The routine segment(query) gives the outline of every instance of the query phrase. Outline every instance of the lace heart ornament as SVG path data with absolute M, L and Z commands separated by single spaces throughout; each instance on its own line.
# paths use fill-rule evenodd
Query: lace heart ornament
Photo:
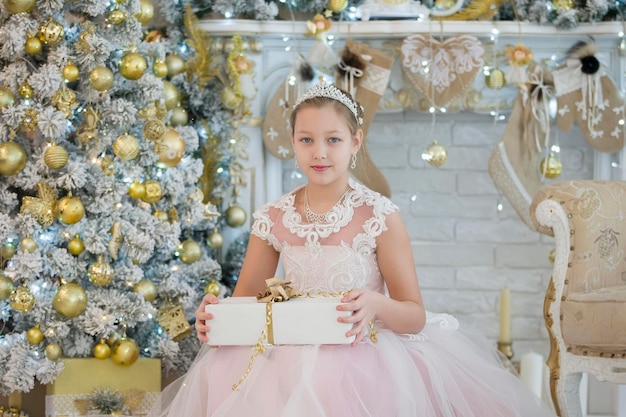
M 454 100 L 461 97 L 472 83 L 478 72 L 482 69 L 484 49 L 480 41 L 471 35 L 461 35 L 453 36 L 443 41 L 439 41 L 428 35 L 414 34 L 404 39 L 401 48 L 403 72 L 412 84 L 437 107 L 444 107 Z

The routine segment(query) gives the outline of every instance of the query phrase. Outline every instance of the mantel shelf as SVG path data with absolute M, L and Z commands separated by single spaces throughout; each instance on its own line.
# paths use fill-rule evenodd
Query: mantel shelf
M 413 20 L 374 20 L 365 22 L 361 21 L 349 22 L 333 22 L 332 33 L 341 36 L 352 36 L 362 38 L 392 38 L 405 37 L 411 34 L 420 33 L 432 33 L 448 35 L 463 33 L 479 36 L 489 34 L 494 28 L 499 30 L 500 35 L 505 36 L 559 37 L 564 38 L 578 37 L 590 35 L 596 37 L 619 37 L 619 32 L 624 30 L 624 24 L 620 22 L 605 22 L 593 24 L 582 24 L 575 28 L 568 30 L 558 29 L 553 26 L 507 21 L 430 21 L 420 22 Z M 213 35 L 220 36 L 231 36 L 236 33 L 241 35 L 271 37 L 296 36 L 303 36 L 306 31 L 306 23 L 302 21 L 268 21 L 246 20 L 216 19 L 202 19 L 200 23 L 200 28 Z

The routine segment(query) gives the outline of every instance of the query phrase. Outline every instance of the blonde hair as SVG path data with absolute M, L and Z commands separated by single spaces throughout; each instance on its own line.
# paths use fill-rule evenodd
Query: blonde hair
M 355 136 L 360 128 L 357 118 L 355 116 L 349 108 L 339 101 L 332 98 L 320 96 L 316 96 L 307 99 L 298 104 L 293 110 L 290 116 L 291 133 L 293 134 L 294 132 L 297 115 L 301 109 L 309 107 L 320 108 L 327 106 L 332 106 L 337 113 L 343 116 L 346 121 L 352 135 Z M 357 117 L 363 117 L 363 112 L 361 107 L 357 102 L 353 100 L 351 96 L 343 90 L 339 89 L 356 104 L 357 112 Z

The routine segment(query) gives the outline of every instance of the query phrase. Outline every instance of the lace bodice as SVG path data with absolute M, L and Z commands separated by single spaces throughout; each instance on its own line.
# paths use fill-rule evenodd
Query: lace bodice
M 342 200 L 332 208 L 328 216 L 329 224 L 308 223 L 295 208 L 295 197 L 297 189 L 275 201 L 267 204 L 254 213 L 254 222 L 251 233 L 265 240 L 280 252 L 286 280 L 300 293 L 340 293 L 354 288 L 365 287 L 383 293 L 385 288 L 376 259 L 376 237 L 386 230 L 385 217 L 398 209 L 390 200 L 351 179 L 349 183 L 351 188 Z

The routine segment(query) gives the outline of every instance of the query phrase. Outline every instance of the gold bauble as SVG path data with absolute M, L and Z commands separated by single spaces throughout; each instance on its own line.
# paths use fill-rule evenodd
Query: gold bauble
M 498 89 L 502 88 L 505 84 L 505 77 L 504 72 L 496 68 L 491 70 L 485 78 L 485 82 L 487 86 L 492 89 Z
M 156 210 L 153 214 L 157 219 L 163 222 L 168 221 L 168 214 L 164 211 L 160 210 Z
M 34 253 L 37 249 L 37 244 L 35 240 L 31 237 L 26 237 L 21 240 L 20 245 L 20 249 L 25 252 Z
M 39 30 L 39 40 L 47 45 L 53 46 L 59 44 L 63 39 L 65 34 L 63 25 L 51 19 L 49 19 Z
M 61 358 L 62 354 L 62 348 L 56 343 L 50 343 L 46 346 L 45 350 L 46 358 L 52 361 L 55 361 Z
M 166 56 L 165 61 L 168 71 L 168 75 L 170 78 L 181 73 L 185 70 L 185 62 L 179 55 L 175 54 L 171 54 Z
M 337 13 L 342 11 L 346 8 L 348 4 L 348 0 L 329 0 L 327 6 L 328 10 L 333 11 L 331 12 Z
M 79 68 L 72 62 L 68 61 L 64 68 L 63 67 L 62 74 L 64 79 L 69 82 L 73 82 L 77 80 L 79 78 L 80 72 Z
M 80 221 L 83 217 L 85 212 L 84 207 L 80 198 L 69 195 L 60 199 L 57 204 L 55 208 L 55 215 L 59 220 L 65 224 L 74 224 Z
M 553 0 L 552 3 L 555 8 L 562 11 L 568 11 L 571 9 L 575 6 L 573 0 Z
M 181 126 L 186 125 L 189 119 L 187 111 L 182 107 L 178 106 L 172 109 L 169 121 L 172 126 Z
M 191 239 L 188 239 L 182 244 L 179 250 L 180 255 L 180 259 L 186 264 L 191 264 L 197 261 L 201 258 L 202 253 L 202 249 L 200 245 L 195 241 Z
M 207 239 L 207 243 L 213 248 L 217 249 L 221 247 L 223 244 L 223 236 L 215 229 Z
M 132 184 L 129 187 L 129 194 L 132 198 L 139 199 L 143 198 L 145 195 L 145 185 L 136 180 L 134 180 Z
M 164 80 L 163 83 L 163 93 L 164 103 L 167 110 L 170 110 L 174 108 L 180 103 L 181 97 L 179 92 L 176 88 L 170 81 Z
M 8 298 L 14 289 L 14 285 L 12 280 L 2 272 L 0 270 L 0 300 L 3 300 Z
M 34 93 L 34 91 L 31 85 L 27 82 L 23 82 L 18 88 L 18 92 L 21 97 L 25 99 L 29 99 L 33 97 Z
M 25 12 L 25 13 L 29 13 L 33 9 L 36 4 L 36 0 L 3 0 L 3 4 L 5 8 L 9 13 L 14 14 Z
M 246 211 L 240 206 L 233 205 L 228 208 L 226 212 L 226 222 L 229 226 L 234 228 L 243 226 L 245 224 L 247 217 Z
M 37 37 L 29 36 L 26 41 L 24 45 L 24 48 L 27 53 L 31 55 L 35 55 L 41 52 L 42 48 L 42 43 Z
M 206 285 L 204 290 L 205 294 L 211 294 L 217 297 L 218 297 L 221 291 L 221 287 L 220 286 L 215 279 L 211 279 L 209 283 Z
M 113 72 L 109 69 L 103 66 L 98 66 L 92 70 L 89 74 L 88 80 L 91 87 L 98 91 L 103 91 L 107 90 L 112 86 L 114 79 Z
M 109 156 L 105 156 L 101 158 L 100 162 L 100 166 L 102 170 L 105 175 L 110 176 L 114 175 L 116 171 L 115 168 L 115 164 L 113 159 Z
M 0 145 L 0 174 L 7 176 L 11 176 L 17 174 L 25 167 L 27 160 L 26 152 L 22 146 L 14 142 L 5 142 Z
M 161 78 L 166 77 L 168 74 L 168 69 L 166 64 L 162 60 L 158 60 L 154 63 L 153 68 L 153 73 L 156 77 Z
M 152 118 L 145 121 L 143 128 L 143 133 L 146 138 L 147 139 L 153 142 L 159 141 L 165 132 L 167 128 L 164 122 L 156 118 Z
M 154 8 L 152 4 L 149 0 L 140 0 L 140 8 L 138 12 L 134 16 L 140 23 L 144 24 L 150 22 L 154 16 Z
M 44 153 L 44 161 L 46 165 L 51 169 L 62 169 L 67 163 L 69 158 L 67 150 L 63 147 L 55 144 L 51 144 L 51 145 L 47 147 Z
M 113 151 L 115 155 L 121 159 L 126 160 L 131 160 L 135 158 L 138 154 L 140 149 L 139 144 L 136 138 L 132 134 L 126 133 L 116 139 L 113 144 Z
M 547 156 L 549 157 L 542 159 L 540 166 L 540 170 L 541 174 L 547 178 L 552 179 L 559 177 L 562 171 L 562 165 L 560 160 L 558 156 L 552 155 Z
M 67 248 L 70 253 L 75 256 L 79 255 L 84 251 L 85 247 L 84 243 L 80 237 L 79 235 L 75 235 L 75 237 L 68 242 L 68 246 Z
M 74 282 L 70 282 L 61 285 L 58 289 L 53 299 L 52 303 L 55 310 L 58 313 L 62 316 L 68 318 L 73 318 L 78 316 L 85 311 L 88 301 L 87 295 L 84 289 L 78 284 Z
M 111 353 L 111 357 L 113 362 L 118 365 L 123 366 L 127 366 L 131 365 L 136 362 L 139 356 L 139 349 L 136 343 L 131 339 L 124 337 L 122 337 L 113 345 Z
M 109 12 L 108 20 L 113 24 L 118 25 L 124 22 L 126 18 L 126 14 L 121 10 L 117 8 L 114 9 Z
M 12 243 L 11 242 L 7 242 L 3 244 L 2 248 L 0 248 L 0 257 L 4 260 L 6 260 L 11 259 L 16 252 L 17 250 L 16 246 Z
M 133 291 L 143 296 L 144 300 L 148 302 L 151 302 L 155 300 L 157 296 L 157 289 L 154 283 L 147 279 L 142 279 L 133 286 Z
M 104 339 L 102 339 L 94 348 L 93 350 L 93 354 L 95 358 L 103 360 L 109 358 L 111 355 L 111 349 Z
M 9 89 L 4 87 L 0 87 L 0 110 L 6 107 L 13 105 L 15 100 L 13 94 Z
M 241 105 L 243 98 L 242 94 L 238 94 L 230 87 L 225 87 L 222 91 L 221 96 L 221 100 L 225 107 L 230 110 L 235 110 Z
M 169 128 L 166 131 L 159 142 L 157 147 L 159 158 L 156 163 L 156 166 L 160 168 L 166 168 L 175 167 L 181 160 L 184 156 L 186 148 L 185 143 L 182 137 L 175 129 Z
M 23 312 L 27 312 L 34 306 L 35 302 L 35 298 L 27 285 L 23 285 L 14 289 L 9 296 L 9 303 L 12 308 L 19 311 Z
M 147 67 L 147 62 L 145 58 L 140 54 L 135 52 L 128 53 L 120 60 L 119 69 L 121 75 L 130 80 L 136 80 L 142 77 Z
M 28 330 L 26 334 L 26 338 L 28 342 L 32 345 L 36 345 L 42 342 L 44 338 L 44 335 L 40 328 L 38 324 Z
M 150 203 L 154 203 L 158 201 L 162 196 L 162 189 L 160 184 L 155 180 L 148 180 L 144 182 L 145 190 L 145 194 L 143 198 L 141 198 L 143 202 Z
M 103 260 L 101 255 L 99 255 L 98 260 L 89 267 L 88 271 L 88 275 L 89 279 L 94 285 L 99 287 L 104 286 L 110 283 L 114 276 L 114 270 L 112 266 L 107 262 Z
M 422 159 L 428 163 L 433 166 L 438 167 L 442 165 L 446 162 L 447 158 L 447 152 L 446 148 L 438 144 L 436 140 L 424 151 L 422 155 Z

